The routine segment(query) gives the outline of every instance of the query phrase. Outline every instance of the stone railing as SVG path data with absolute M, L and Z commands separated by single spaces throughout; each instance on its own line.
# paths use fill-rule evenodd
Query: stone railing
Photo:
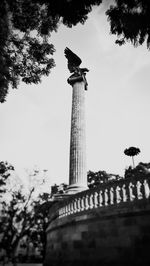
M 108 206 L 121 204 L 121 203 L 137 201 L 144 199 L 149 199 L 150 197 L 150 173 L 149 175 L 145 175 L 145 177 L 134 177 L 126 179 L 122 179 L 118 181 L 107 183 L 109 184 L 104 184 L 100 185 L 96 188 L 90 189 L 77 194 L 69 198 L 69 199 L 62 203 L 61 207 L 57 210 L 57 218 L 61 218 L 70 215 L 85 211 L 90 210 L 97 208 L 107 207 Z

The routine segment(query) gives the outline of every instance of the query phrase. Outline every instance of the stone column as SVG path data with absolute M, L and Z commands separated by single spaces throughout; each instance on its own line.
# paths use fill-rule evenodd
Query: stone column
M 87 84 L 86 80 L 84 76 L 77 76 L 73 74 L 68 80 L 68 84 L 72 85 L 73 90 L 72 95 L 72 104 L 71 125 L 70 150 L 70 158 L 69 179 L 69 184 L 68 193 L 73 194 L 87 189 L 87 179 L 86 158 L 86 148 L 85 127 L 85 91 Z

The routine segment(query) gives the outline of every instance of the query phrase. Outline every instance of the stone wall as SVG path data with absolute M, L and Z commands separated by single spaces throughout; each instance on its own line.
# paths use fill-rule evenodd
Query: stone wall
M 149 199 L 150 195 L 150 191 L 142 190 L 142 184 L 138 192 L 143 196 L 136 197 L 130 192 L 131 197 L 125 200 L 116 201 L 108 201 L 109 197 L 104 197 L 108 200 L 103 199 L 103 204 L 98 206 L 93 204 L 90 205 L 90 196 L 87 202 L 85 194 L 92 195 L 95 190 L 90 190 L 86 192 L 79 193 L 65 202 L 58 204 L 53 212 L 47 234 L 47 239 L 48 241 L 46 255 L 44 266 L 76 266 L 74 265 L 98 266 L 115 265 L 113 266 L 132 265 L 137 265 L 146 266 L 150 265 L 150 204 Z M 84 210 L 81 199 L 80 204 L 76 204 L 77 211 L 75 212 L 68 207 L 69 202 L 73 202 L 74 198 L 82 199 L 84 195 L 84 202 L 89 204 L 88 208 Z M 143 178 L 143 183 L 148 190 L 149 179 L 147 179 L 147 186 Z M 117 182 L 116 188 L 122 183 Z M 92 196 L 93 202 L 98 202 L 94 200 L 94 196 Z M 63 208 L 67 211 L 63 213 Z M 103 190 L 102 187 L 99 191 Z

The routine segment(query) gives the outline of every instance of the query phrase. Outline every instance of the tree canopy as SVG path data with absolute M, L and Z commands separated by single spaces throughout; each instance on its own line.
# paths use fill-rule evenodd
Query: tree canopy
M 134 156 L 138 155 L 140 153 L 140 149 L 135 147 L 129 147 L 129 148 L 124 150 L 124 154 L 128 156 L 131 156 L 132 157 L 133 165 L 133 169 L 135 167 L 134 160 Z
M 146 40 L 147 48 L 150 49 L 150 15 L 149 17 L 150 11 L 150 1 L 146 0 L 115 0 L 111 7 L 107 10 L 106 15 L 108 15 L 108 20 L 110 21 L 111 29 L 111 33 L 117 35 L 118 35 L 118 39 L 115 41 L 120 45 L 121 45 L 128 41 L 130 42 L 135 46 L 142 45 Z
M 87 18 L 87 14 L 91 11 L 92 5 L 101 3 L 101 0 L 76 1 L 74 0 L 69 1 L 67 0 L 54 0 L 56 1 L 48 0 L 1 0 L 0 3 L 0 77 L 0 103 L 5 102 L 9 87 L 17 88 L 20 81 L 22 81 L 28 84 L 34 83 L 36 84 L 40 82 L 43 75 L 49 75 L 50 71 L 55 65 L 54 60 L 52 56 L 55 50 L 54 45 L 49 43 L 50 32 L 56 31 L 60 23 L 70 27 L 79 23 L 84 23 Z
M 97 172 L 89 171 L 88 170 L 87 176 L 88 186 L 89 188 L 93 188 L 99 186 L 101 184 L 106 184 L 110 182 L 114 182 L 118 180 L 122 179 L 122 177 L 116 174 L 110 174 L 103 170 L 102 172 L 101 170 Z
M 145 163 L 141 162 L 134 168 L 133 169 L 130 165 L 129 168 L 125 169 L 125 178 L 145 178 L 146 176 L 150 176 L 150 163 Z
M 1 0 L 0 3 L 0 83 L 0 103 L 4 102 L 8 93 L 9 87 L 17 88 L 20 81 L 22 81 L 28 84 L 35 83 L 35 84 L 39 83 L 43 75 L 49 75 L 50 71 L 55 65 L 54 59 L 52 57 L 55 49 L 49 38 L 52 32 L 57 30 L 60 24 L 63 24 L 68 27 L 72 27 L 80 23 L 84 24 L 88 17 L 89 12 L 92 10 L 92 6 L 101 4 L 103 0 L 82 0 L 78 1 L 74 0 L 12 0 Z M 130 40 L 134 45 L 142 45 L 146 39 L 148 49 L 150 46 L 150 22 L 149 18 L 150 4 L 149 0 L 114 0 L 106 12 L 111 26 L 111 33 L 118 35 L 117 43 L 121 45 Z

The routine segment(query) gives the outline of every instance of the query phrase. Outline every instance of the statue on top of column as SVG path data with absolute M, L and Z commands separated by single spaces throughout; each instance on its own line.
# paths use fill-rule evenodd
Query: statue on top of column
M 68 68 L 71 73 L 74 73 L 69 77 L 68 82 L 69 83 L 71 83 L 72 80 L 76 78 L 81 77 L 85 83 L 85 90 L 87 90 L 87 81 L 85 77 L 86 73 L 86 72 L 90 71 L 86 68 L 80 68 L 80 63 L 81 65 L 82 61 L 75 53 L 73 53 L 67 46 L 64 51 L 65 55 L 66 59 L 67 57 L 68 63 Z

